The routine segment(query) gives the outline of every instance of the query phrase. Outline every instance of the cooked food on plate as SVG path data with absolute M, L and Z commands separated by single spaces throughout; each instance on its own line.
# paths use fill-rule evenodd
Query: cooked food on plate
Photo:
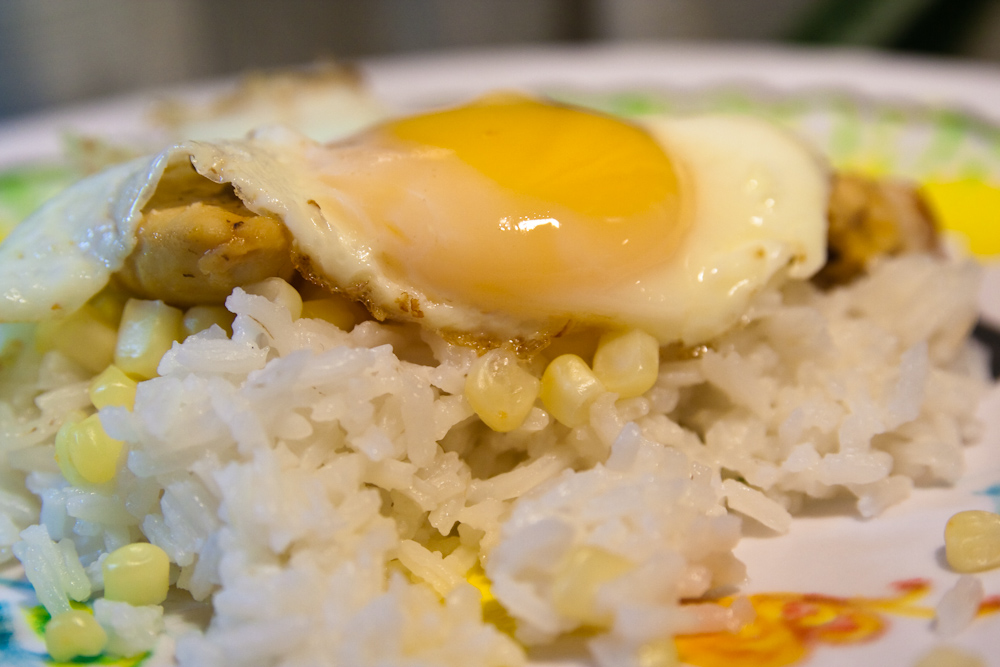
M 819 152 L 786 131 L 750 116 L 645 117 L 629 120 L 514 93 L 498 93 L 459 106 L 381 122 L 327 144 L 275 125 L 241 139 L 185 142 L 85 178 L 45 204 L 0 244 L 2 486 L 0 557 L 19 560 L 51 618 L 45 639 L 53 658 L 172 650 L 181 665 L 518 665 L 535 649 L 577 632 L 596 665 L 674 665 L 673 635 L 739 629 L 754 615 L 746 598 L 717 602 L 745 582 L 747 572 L 733 552 L 745 520 L 782 534 L 805 503 L 849 496 L 865 518 L 907 498 L 915 484 L 954 483 L 963 471 L 962 448 L 980 433 L 973 411 L 986 385 L 983 356 L 966 339 L 975 322 L 979 266 L 949 252 L 912 186 L 833 172 Z M 211 606 L 209 623 L 165 631 L 164 609 L 191 599 Z M 93 617 L 71 604 L 91 600 Z

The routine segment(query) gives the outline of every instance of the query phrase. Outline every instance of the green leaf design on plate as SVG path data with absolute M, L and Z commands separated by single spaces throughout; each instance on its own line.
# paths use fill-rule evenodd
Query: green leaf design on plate
M 79 657 L 69 661 L 62 662 L 46 659 L 45 664 L 55 667 L 71 667 L 75 665 L 99 665 L 109 667 L 137 667 L 152 655 L 149 651 L 134 656 L 124 657 L 101 655 L 89 658 Z M 29 626 L 40 638 L 44 638 L 45 625 L 51 620 L 51 616 L 44 606 L 39 605 L 23 610 Z M 87 604 L 70 600 L 70 604 L 73 609 L 92 612 L 91 607 Z
M 13 227 L 48 199 L 72 183 L 78 177 L 70 167 L 55 165 L 29 165 L 0 172 L 0 238 L 5 237 Z
M 892 174 L 919 180 L 972 178 L 1000 183 L 1000 127 L 958 110 L 868 99 L 849 90 L 822 90 L 793 94 L 749 88 L 720 88 L 705 90 L 622 91 L 607 93 L 565 90 L 549 93 L 554 99 L 632 118 L 658 113 L 680 114 L 721 112 L 759 115 L 782 124 L 817 145 L 838 169 L 855 169 L 878 175 Z

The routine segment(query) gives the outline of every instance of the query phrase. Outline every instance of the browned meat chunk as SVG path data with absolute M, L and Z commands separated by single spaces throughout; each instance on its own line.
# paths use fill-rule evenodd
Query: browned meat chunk
M 938 233 L 932 215 L 912 184 L 892 181 L 881 181 L 851 174 L 836 174 L 834 178 L 829 205 L 828 260 L 823 269 L 814 277 L 814 281 L 825 288 L 847 283 L 864 273 L 869 262 L 880 256 L 935 250 L 939 247 Z
M 155 195 L 142 211 L 144 216 L 138 230 L 136 247 L 117 276 L 127 289 L 142 297 L 162 300 L 177 306 L 223 302 L 234 288 L 274 276 L 290 279 L 294 271 L 291 259 L 291 238 L 282 222 L 276 218 L 255 213 L 246 208 L 229 185 L 219 185 L 206 180 L 189 178 L 186 169 L 176 169 L 166 174 Z

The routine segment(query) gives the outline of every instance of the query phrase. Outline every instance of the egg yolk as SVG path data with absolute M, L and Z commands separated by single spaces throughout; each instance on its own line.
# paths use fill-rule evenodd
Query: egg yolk
M 384 271 L 404 277 L 434 298 L 529 314 L 568 310 L 590 290 L 634 280 L 671 256 L 685 231 L 678 173 L 664 149 L 649 133 L 634 125 L 596 113 L 515 96 L 491 97 L 468 106 L 396 120 L 378 127 L 335 152 L 337 164 L 323 168 L 324 178 L 340 196 L 341 215 L 354 221 Z

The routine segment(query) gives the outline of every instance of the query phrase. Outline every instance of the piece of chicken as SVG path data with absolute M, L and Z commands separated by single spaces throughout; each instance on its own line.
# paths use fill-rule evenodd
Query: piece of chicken
M 828 210 L 828 261 L 812 280 L 824 288 L 847 283 L 864 273 L 869 263 L 877 257 L 912 252 L 938 251 L 939 237 L 932 214 L 913 184 L 900 181 L 874 179 L 854 174 L 839 173 L 834 175 Z
M 143 209 L 143 217 L 137 231 L 137 245 L 117 275 L 118 280 L 131 292 L 141 297 L 159 299 L 176 306 L 223 302 L 235 287 L 252 283 L 275 275 L 288 280 L 294 272 L 291 249 L 291 237 L 284 224 L 278 218 L 254 213 L 245 207 L 230 185 L 220 185 L 202 178 L 192 179 L 190 168 L 171 168 L 166 172 L 156 193 Z

